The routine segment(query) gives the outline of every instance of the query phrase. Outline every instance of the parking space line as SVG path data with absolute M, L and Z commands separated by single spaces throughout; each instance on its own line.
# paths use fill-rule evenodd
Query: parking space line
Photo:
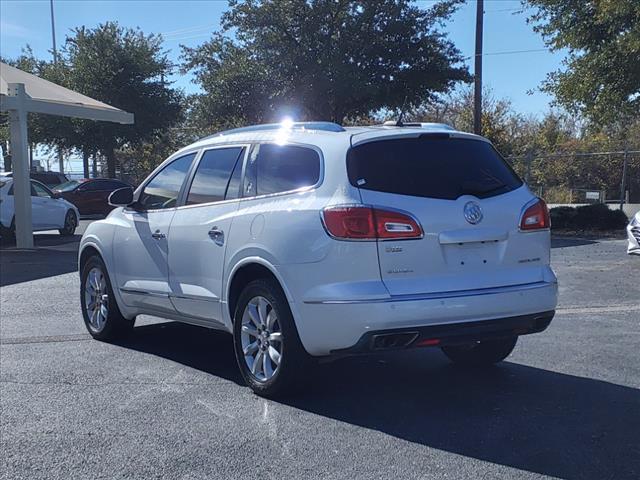
M 557 308 L 555 313 L 562 314 L 591 314 L 604 313 L 627 312 L 631 312 L 640 311 L 640 305 L 610 305 L 608 306 L 582 306 Z
M 71 334 L 67 335 L 45 336 L 22 337 L 4 338 L 0 338 L 0 345 L 26 344 L 45 343 L 50 343 L 74 341 L 82 341 L 91 340 L 91 336 L 87 334 Z

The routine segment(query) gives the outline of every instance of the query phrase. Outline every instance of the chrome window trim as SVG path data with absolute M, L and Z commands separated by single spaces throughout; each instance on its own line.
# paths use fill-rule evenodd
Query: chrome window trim
M 558 283 L 541 281 L 531 283 L 505 286 L 466 290 L 443 292 L 416 294 L 392 295 L 387 298 L 380 298 L 332 300 L 307 300 L 302 303 L 309 304 L 364 304 L 387 303 L 430 300 L 437 300 L 451 298 L 468 297 L 508 293 L 551 287 Z
M 156 212 L 224 204 L 236 201 L 242 202 L 251 200 L 268 199 L 279 196 L 304 193 L 318 189 L 323 184 L 325 177 L 325 159 L 321 148 L 313 144 L 298 142 L 278 142 L 274 140 L 256 141 L 249 140 L 240 142 L 236 141 L 221 142 L 177 152 L 170 156 L 157 167 L 151 173 L 134 191 L 134 197 L 139 196 L 146 186 L 164 166 L 181 157 L 193 153 L 197 153 L 185 180 L 192 181 L 192 175 L 197 167 L 205 150 L 238 146 L 246 146 L 246 151 L 243 160 L 240 187 L 240 194 L 239 198 L 199 204 L 189 205 L 183 204 L 183 193 L 185 193 L 186 181 L 183 185 L 178 198 L 179 202 L 176 207 L 161 209 L 153 209 L 138 211 L 128 207 L 123 210 L 127 213 L 151 213 Z M 292 145 L 312 149 L 319 155 L 320 165 L 320 172 L 319 179 L 314 185 L 301 187 L 297 189 L 261 195 L 249 196 L 244 196 L 244 184 L 247 164 L 250 152 L 255 145 L 272 144 L 280 146 Z

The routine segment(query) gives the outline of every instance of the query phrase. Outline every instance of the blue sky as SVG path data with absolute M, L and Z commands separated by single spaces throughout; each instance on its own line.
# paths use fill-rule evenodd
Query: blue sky
M 485 54 L 483 67 L 484 83 L 492 88 L 497 96 L 509 98 L 517 111 L 526 114 L 540 115 L 549 109 L 550 97 L 537 90 L 547 73 L 560 68 L 563 54 L 546 50 L 542 40 L 527 23 L 519 0 L 485 0 L 484 50 Z M 71 29 L 83 25 L 91 27 L 109 20 L 115 20 L 126 27 L 139 27 L 146 33 L 162 33 L 165 39 L 165 46 L 174 61 L 179 61 L 179 45 L 196 46 L 208 39 L 212 31 L 218 28 L 221 15 L 227 7 L 226 0 L 210 1 L 146 0 L 54 0 L 57 44 L 61 44 Z M 16 57 L 27 43 L 39 58 L 47 58 L 52 46 L 49 0 L 0 0 L 0 54 L 4 57 Z M 469 71 L 473 71 L 472 58 L 475 40 L 475 1 L 467 1 L 444 28 L 449 37 L 468 59 Z M 176 85 L 189 91 L 197 90 L 188 77 L 175 75 L 174 80 Z M 417 3 L 426 7 L 435 2 L 424 0 Z M 521 53 L 502 53 L 516 51 Z
M 515 107 L 523 113 L 540 114 L 547 110 L 550 99 L 547 95 L 538 92 L 528 96 L 527 91 L 536 90 L 547 73 L 560 67 L 563 55 L 546 51 L 539 35 L 533 32 L 518 0 L 485 0 L 484 80 L 499 96 L 511 99 Z M 61 44 L 64 38 L 72 28 L 83 25 L 93 27 L 108 20 L 116 20 L 124 26 L 137 27 L 148 33 L 162 33 L 172 59 L 178 61 L 180 44 L 195 46 L 206 40 L 212 30 L 219 28 L 220 16 L 227 6 L 227 1 L 128 0 L 110 1 L 88 0 L 54 0 L 57 43 Z M 26 44 L 31 45 L 37 56 L 46 57 L 52 48 L 49 0 L 0 0 L 0 55 L 8 57 L 17 56 Z M 451 39 L 465 56 L 472 57 L 474 50 L 475 2 L 469 0 L 454 16 L 445 29 Z M 186 77 L 176 77 L 177 85 L 193 91 L 196 87 Z M 508 54 L 491 54 L 523 50 L 527 52 Z M 432 4 L 431 0 L 417 2 L 425 6 Z M 473 72 L 472 62 L 469 58 L 470 68 Z

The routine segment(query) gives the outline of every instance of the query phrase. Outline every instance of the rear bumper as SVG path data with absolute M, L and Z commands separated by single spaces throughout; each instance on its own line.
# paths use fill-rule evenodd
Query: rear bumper
M 553 281 L 470 291 L 448 292 L 418 296 L 389 297 L 385 299 L 359 299 L 351 301 L 305 302 L 292 305 L 300 338 L 307 352 L 318 357 L 348 351 L 353 348 L 357 351 L 363 338 L 382 332 L 407 331 L 419 332 L 417 339 L 440 329 L 455 330 L 458 337 L 465 331 L 474 334 L 473 326 L 482 324 L 481 329 L 488 328 L 487 332 L 493 328 L 491 322 L 503 321 L 515 328 L 528 327 L 522 333 L 534 333 L 539 326 L 532 325 L 540 315 L 551 320 L 557 304 L 557 283 Z
M 375 331 L 365 333 L 355 345 L 349 348 L 331 351 L 332 355 L 348 355 L 423 346 L 443 346 L 463 344 L 477 341 L 498 339 L 541 332 L 547 328 L 554 316 L 555 311 L 548 311 L 539 313 L 491 320 L 425 326 L 414 328 L 409 328 Z

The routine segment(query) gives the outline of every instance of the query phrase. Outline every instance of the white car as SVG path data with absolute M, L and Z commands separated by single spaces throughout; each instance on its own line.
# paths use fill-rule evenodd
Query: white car
M 156 169 L 136 190 L 122 189 L 111 194 L 110 203 L 120 205 L 104 220 L 91 223 L 82 238 L 79 256 L 82 312 L 89 332 L 97 339 L 111 339 L 130 330 L 137 315 L 149 314 L 233 333 L 237 362 L 248 385 L 259 395 L 277 396 L 304 376 L 311 357 L 340 356 L 408 347 L 438 346 L 456 363 L 477 365 L 499 362 L 511 353 L 519 335 L 543 331 L 553 318 L 557 300 L 557 279 L 550 266 L 550 224 L 547 206 L 529 190 L 486 139 L 436 124 L 344 128 L 332 123 L 310 122 L 285 125 L 264 125 L 233 130 L 205 138 L 176 152 Z
M 631 220 L 628 226 L 627 225 L 628 241 L 629 243 L 627 252 L 630 254 L 640 255 L 640 211 L 635 214 L 635 215 Z
M 79 213 L 76 207 L 52 192 L 48 187 L 38 181 L 31 179 L 30 182 L 32 209 L 32 219 L 33 231 L 58 230 L 61 235 L 68 236 L 73 235 L 77 227 L 79 219 Z M 13 178 L 3 176 L 0 180 L 0 235 L 5 239 L 15 239 L 15 215 L 13 189 Z

